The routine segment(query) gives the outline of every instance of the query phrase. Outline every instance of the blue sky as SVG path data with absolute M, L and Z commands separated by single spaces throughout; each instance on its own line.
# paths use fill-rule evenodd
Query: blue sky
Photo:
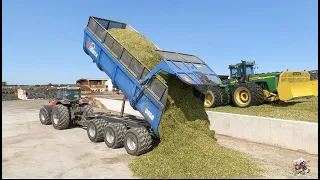
M 258 72 L 281 71 L 286 69 L 299 70 L 305 70 L 317 69 L 318 65 L 318 0 L 312 0 L 199 0 L 195 1 L 171 0 L 152 1 L 112 0 L 30 0 L 26 1 L 16 0 L 2 0 L 2 7 L 3 14 L 2 22 L 2 79 L 11 84 L 37 84 L 60 83 L 73 83 L 80 78 L 106 78 L 106 74 L 100 71 L 92 61 L 83 51 L 83 31 L 87 24 L 88 18 L 91 15 L 128 23 L 148 38 L 163 50 L 173 51 L 196 55 L 202 59 L 218 74 L 228 74 L 228 65 L 236 63 L 242 60 L 256 60 L 259 67 Z

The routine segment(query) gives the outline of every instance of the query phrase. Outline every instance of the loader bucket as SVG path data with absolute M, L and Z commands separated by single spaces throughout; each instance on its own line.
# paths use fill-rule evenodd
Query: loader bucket
M 310 75 L 308 72 L 304 71 L 298 72 L 289 71 L 285 71 L 280 74 L 278 84 L 277 90 L 278 90 L 279 99 L 283 101 L 301 97 L 314 96 L 318 96 L 318 81 L 310 81 Z

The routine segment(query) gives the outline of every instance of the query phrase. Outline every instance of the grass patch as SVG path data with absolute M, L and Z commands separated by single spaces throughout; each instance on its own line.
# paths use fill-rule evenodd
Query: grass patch
M 213 138 L 215 132 L 209 129 L 209 120 L 202 102 L 193 95 L 192 87 L 185 84 L 176 77 L 165 73 L 160 73 L 160 75 L 169 88 L 167 103 L 160 123 L 159 131 L 161 138 L 161 143 L 152 151 L 144 155 L 133 158 L 132 162 L 129 166 L 136 176 L 143 178 L 250 178 L 261 177 L 262 170 L 248 157 L 242 153 L 222 146 L 215 142 Z M 112 29 L 108 31 L 128 50 L 138 59 L 150 69 L 157 65 L 160 61 L 160 57 L 151 50 L 157 48 L 146 38 L 137 32 L 120 29 Z
M 258 116 L 275 118 L 293 120 L 305 121 L 314 122 L 318 122 L 318 97 L 314 97 L 306 100 L 306 98 L 279 103 L 269 103 L 258 106 L 253 106 L 245 108 L 234 107 L 230 105 L 213 108 L 206 108 L 206 110 L 218 112 L 222 112 L 238 114 Z

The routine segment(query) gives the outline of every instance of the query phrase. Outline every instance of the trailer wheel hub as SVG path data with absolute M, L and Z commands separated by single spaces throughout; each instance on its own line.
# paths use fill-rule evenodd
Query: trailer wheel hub
M 91 137 L 95 137 L 96 131 L 95 127 L 93 126 L 95 125 L 91 125 L 90 127 L 89 125 L 89 134 Z
M 127 141 L 127 147 L 132 151 L 134 151 L 136 149 L 137 145 L 134 138 L 132 136 L 128 138 Z
M 109 131 L 107 131 L 105 135 L 106 139 L 109 143 L 113 143 L 114 141 L 114 135 Z

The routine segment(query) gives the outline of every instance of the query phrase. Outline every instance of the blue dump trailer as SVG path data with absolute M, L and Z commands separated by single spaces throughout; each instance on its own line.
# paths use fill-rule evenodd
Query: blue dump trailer
M 98 114 L 94 117 L 87 117 L 86 121 L 82 121 L 78 123 L 87 126 L 87 133 L 90 140 L 94 142 L 104 140 L 107 146 L 111 148 L 118 148 L 124 146 L 127 152 L 132 155 L 138 155 L 151 151 L 153 142 L 159 140 L 160 136 L 158 130 L 162 113 L 166 104 L 169 87 L 155 76 L 160 71 L 164 71 L 178 77 L 181 81 L 194 87 L 198 91 L 202 87 L 210 86 L 222 83 L 217 74 L 203 61 L 199 58 L 195 56 L 181 53 L 158 50 L 154 51 L 163 59 L 155 68 L 151 70 L 146 67 L 137 59 L 119 42 L 106 31 L 113 28 L 118 28 L 137 31 L 128 24 L 91 16 L 84 32 L 83 51 L 90 56 L 98 68 L 110 77 L 114 85 L 122 91 L 124 95 L 123 105 L 121 111 L 121 115 L 117 116 L 105 114 Z M 127 98 L 131 106 L 142 114 L 145 120 L 139 119 L 133 116 L 123 116 L 124 104 Z

